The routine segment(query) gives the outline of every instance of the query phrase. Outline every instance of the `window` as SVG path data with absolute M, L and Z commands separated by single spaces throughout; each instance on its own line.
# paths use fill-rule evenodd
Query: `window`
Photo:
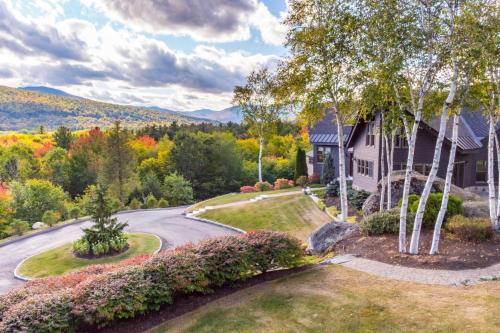
M 485 160 L 478 160 L 480 161 L 476 161 L 476 181 L 479 182 L 486 182 L 487 180 L 487 161 Z
M 395 148 L 408 148 L 408 143 L 407 139 L 405 135 L 398 133 L 395 137 Z
M 373 162 L 371 161 L 362 160 L 358 159 L 357 162 L 357 172 L 358 174 L 367 176 L 372 177 L 373 175 Z
M 432 164 L 414 164 L 414 166 L 413 170 L 423 175 L 429 175 L 432 167 Z
M 333 149 L 329 146 L 317 146 L 316 153 L 316 159 L 318 163 L 323 163 L 325 159 L 328 154 L 331 154 L 332 150 Z
M 366 145 L 369 146 L 374 146 L 375 144 L 375 124 L 374 122 L 370 122 L 369 124 L 368 122 L 368 132 L 366 138 Z

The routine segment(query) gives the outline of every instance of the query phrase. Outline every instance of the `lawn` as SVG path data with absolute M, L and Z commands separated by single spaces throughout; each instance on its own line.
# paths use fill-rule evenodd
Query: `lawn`
M 310 233 L 319 226 L 331 221 L 328 215 L 321 211 L 311 199 L 302 194 L 267 199 L 243 205 L 218 209 L 210 210 L 200 215 L 200 217 L 212 220 L 248 231 L 253 230 L 263 229 L 287 232 L 305 241 L 306 241 Z
M 25 277 L 34 278 L 39 278 L 64 274 L 72 270 L 95 264 L 113 263 L 121 260 L 144 254 L 150 254 L 156 251 L 160 246 L 160 240 L 155 236 L 150 234 L 140 233 L 128 234 L 129 238 L 129 249 L 123 253 L 115 256 L 96 259 L 90 259 L 76 258 L 72 252 L 72 244 L 67 244 L 31 257 L 22 264 L 19 268 L 18 273 Z
M 231 193 L 215 197 L 198 203 L 192 206 L 188 211 L 192 211 L 208 206 L 212 206 L 230 203 L 252 199 L 260 195 L 264 195 L 284 193 L 294 191 L 302 191 L 302 187 L 294 187 L 285 189 L 268 191 L 262 192 L 240 193 Z M 322 188 L 322 185 L 314 184 L 311 188 L 313 189 L 318 188 Z
M 432 286 L 383 279 L 339 266 L 325 266 L 237 292 L 190 313 L 165 323 L 150 332 L 156 333 L 169 332 L 264 332 L 268 333 L 279 332 L 497 332 L 500 325 L 500 318 L 497 314 L 500 306 L 500 281 L 467 287 Z

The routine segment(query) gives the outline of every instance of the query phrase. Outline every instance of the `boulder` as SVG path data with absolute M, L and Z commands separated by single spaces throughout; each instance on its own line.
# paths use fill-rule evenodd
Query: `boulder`
M 48 227 L 45 223 L 41 222 L 36 222 L 32 225 L 32 229 L 34 230 L 43 229 Z
M 464 212 L 464 216 L 468 217 L 487 218 L 489 219 L 489 205 L 487 201 L 471 201 L 467 202 L 463 203 Z
M 324 225 L 317 229 L 311 234 L 309 238 L 307 251 L 314 254 L 321 254 L 329 250 L 332 246 L 336 244 L 346 237 L 350 235 L 355 231 L 359 229 L 358 225 L 349 223 L 341 222 L 331 222 Z

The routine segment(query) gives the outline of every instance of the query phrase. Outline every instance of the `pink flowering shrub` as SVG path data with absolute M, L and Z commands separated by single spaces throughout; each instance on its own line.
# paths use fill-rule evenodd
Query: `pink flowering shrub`
M 272 190 L 273 188 L 273 184 L 272 186 L 269 182 L 263 181 L 265 182 L 257 182 L 255 185 L 255 187 L 259 192 Z
M 294 181 L 283 178 L 280 178 L 276 180 L 274 184 L 274 188 L 275 190 L 282 189 L 290 188 L 294 186 Z
M 255 192 L 258 190 L 253 186 L 247 186 L 249 185 L 240 187 L 240 192 L 243 193 L 248 193 Z
M 195 292 L 207 292 L 213 288 L 249 277 L 271 269 L 293 267 L 297 265 L 303 254 L 303 248 L 300 241 L 283 233 L 268 231 L 255 231 L 247 234 L 215 238 L 203 241 L 195 245 L 190 244 L 153 255 L 135 258 L 115 264 L 92 266 L 61 277 L 37 280 L 0 298 L 0 332 L 28 331 L 33 332 L 76 331 L 80 324 L 101 327 L 121 318 L 130 318 L 149 311 L 158 310 L 161 305 L 173 303 L 175 297 Z

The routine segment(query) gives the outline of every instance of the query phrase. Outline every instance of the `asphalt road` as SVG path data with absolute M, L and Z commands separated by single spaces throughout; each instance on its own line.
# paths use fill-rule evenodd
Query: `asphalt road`
M 175 208 L 175 209 L 139 211 L 116 215 L 120 222 L 127 221 L 129 225 L 126 230 L 132 232 L 146 232 L 158 235 L 163 241 L 163 248 L 173 247 L 190 242 L 195 242 L 207 238 L 238 233 L 229 229 L 222 227 L 185 218 L 182 214 L 184 208 Z M 7 292 L 11 288 L 21 285 L 23 282 L 15 278 L 13 273 L 16 266 L 25 258 L 52 248 L 60 246 L 78 239 L 82 233 L 82 227 L 91 226 L 90 220 L 34 236 L 0 247 L 0 294 Z

